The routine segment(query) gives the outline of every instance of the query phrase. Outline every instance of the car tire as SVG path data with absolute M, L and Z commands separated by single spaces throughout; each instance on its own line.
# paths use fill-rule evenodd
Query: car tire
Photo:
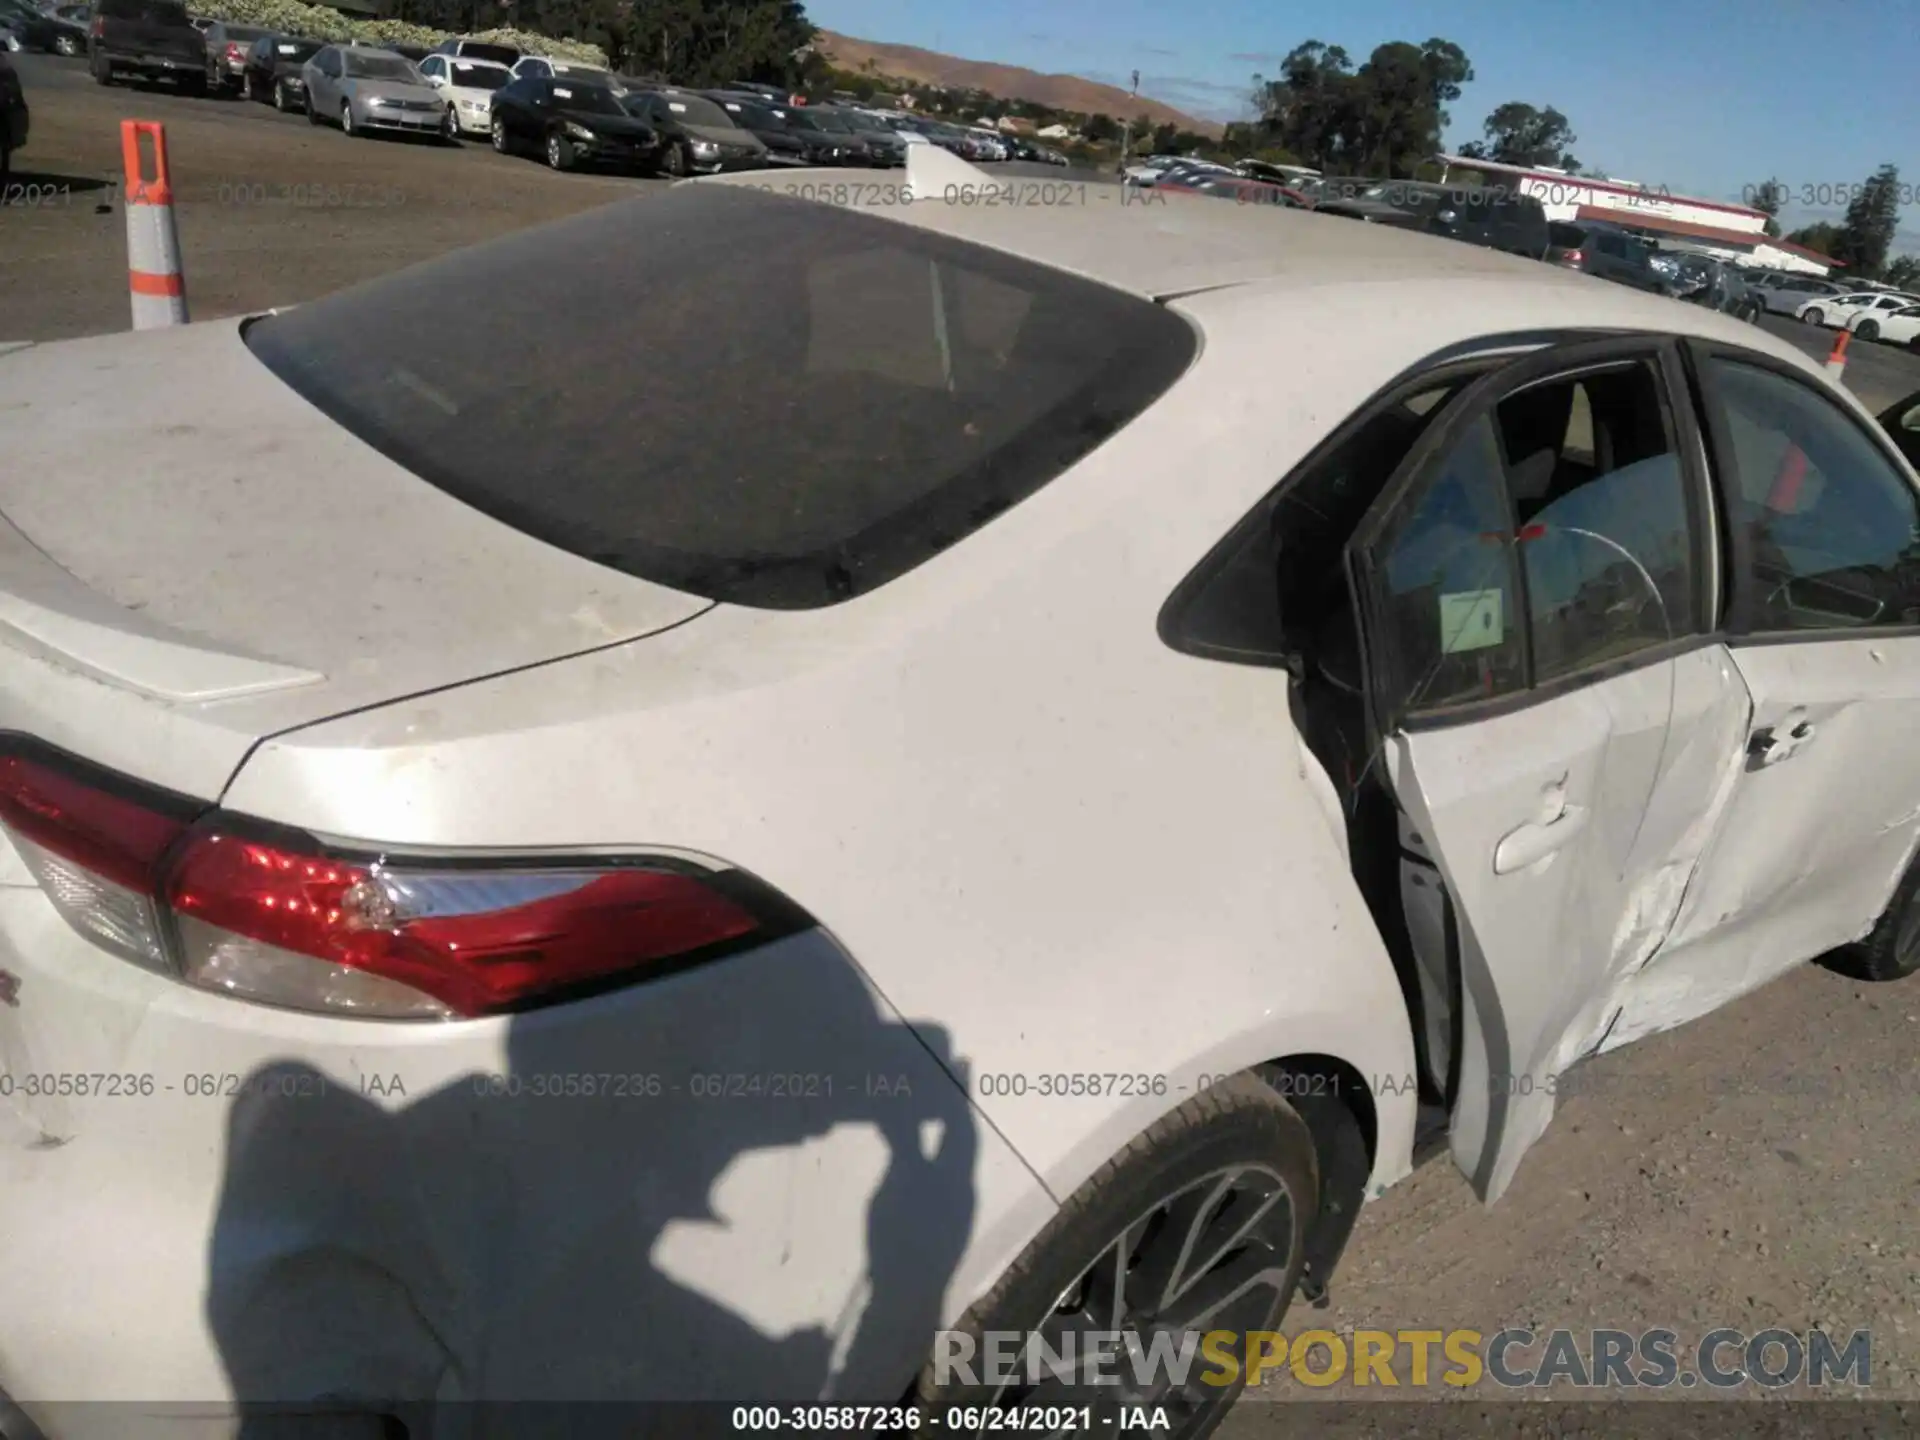
M 1804 322 L 1817 326 L 1824 325 L 1824 312 L 1819 308 L 1815 307 L 1803 312 L 1801 316 Z
M 285 84 L 276 82 L 273 88 L 272 99 L 273 107 L 280 113 L 290 113 L 292 106 Z
M 490 131 L 492 148 L 497 154 L 508 155 L 512 149 L 504 123 L 496 117 L 491 124 Z
M 1855 337 L 1865 342 L 1871 342 L 1877 340 L 1880 334 L 1880 329 L 1876 321 L 1869 320 L 1862 320 L 1855 329 Z
M 450 106 L 447 112 L 441 136 L 443 143 L 450 144 L 457 144 L 460 138 L 459 124 L 455 110 Z
M 56 38 L 52 47 L 55 54 L 68 58 L 77 57 L 81 52 L 79 44 L 72 36 L 62 34 Z
M 1920 354 L 1920 334 L 1916 334 L 1915 336 L 1911 337 L 1907 343 L 1907 348 L 1914 353 Z
M 352 109 L 350 101 L 342 101 L 340 116 L 340 127 L 346 136 L 358 138 L 359 134 L 355 127 Z
M 96 83 L 102 86 L 111 86 L 113 82 L 113 71 L 111 63 L 98 56 L 90 57 L 89 68 Z
M 310 125 L 319 126 L 323 123 L 323 118 L 312 102 L 311 95 L 303 96 L 303 109 Z
M 661 160 L 661 171 L 669 178 L 676 180 L 686 178 L 691 172 L 691 165 L 685 148 L 680 144 L 670 142 Z
M 985 1336 L 993 1332 L 1043 1332 L 1056 1315 L 1082 1314 L 1096 1328 L 1125 1330 L 1155 1320 L 1185 1329 L 1176 1307 L 1144 1315 L 1122 1304 L 1114 1307 L 1109 1270 L 1119 1268 L 1122 1245 L 1130 1252 L 1126 1273 L 1176 1257 L 1175 1280 L 1186 1255 L 1205 1247 L 1222 1243 L 1227 1230 L 1213 1226 L 1230 1203 L 1252 1198 L 1252 1212 L 1235 1211 L 1234 1229 L 1250 1215 L 1265 1218 L 1228 1252 L 1225 1264 L 1246 1264 L 1251 1278 L 1241 1298 L 1196 1327 L 1244 1332 L 1276 1329 L 1299 1282 L 1306 1238 L 1317 1211 L 1318 1163 L 1310 1129 L 1280 1093 L 1252 1074 L 1240 1074 L 1207 1088 L 1164 1116 L 1075 1192 L 993 1288 L 957 1321 L 952 1330 L 972 1337 L 976 1357 L 986 1353 Z M 1180 1395 L 1159 1401 L 1180 1417 L 1172 1434 L 1190 1440 L 1211 1433 L 1245 1384 L 1206 1385 L 1200 1378 L 1214 1369 L 1203 1363 Z M 930 1359 L 917 1381 L 918 1398 L 930 1406 L 993 1406 L 1009 1400 L 982 1375 L 976 1385 L 942 1374 Z M 1070 1392 L 1048 1398 L 1062 1404 L 1098 1403 L 1098 1397 Z M 1176 1411 L 1175 1398 L 1190 1398 L 1192 1412 Z M 1227 1188 L 1237 1174 L 1246 1188 Z
M 550 168 L 556 171 L 563 172 L 571 169 L 575 162 L 575 154 L 572 145 L 556 131 L 548 134 L 545 149 L 545 158 Z
M 1916 861 L 1902 878 L 1888 906 L 1866 938 L 1822 957 L 1820 964 L 1852 979 L 1879 984 L 1906 978 L 1920 971 L 1920 861 Z

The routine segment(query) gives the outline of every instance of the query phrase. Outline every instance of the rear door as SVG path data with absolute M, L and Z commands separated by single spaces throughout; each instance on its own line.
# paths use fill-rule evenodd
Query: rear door
M 1436 861 L 1454 908 L 1452 971 L 1460 977 L 1452 1107 L 1454 1157 L 1484 1199 L 1496 1198 L 1551 1117 L 1557 1076 L 1600 1041 L 1618 979 L 1645 961 L 1671 924 L 1747 735 L 1748 696 L 1715 633 L 1717 588 L 1712 504 L 1676 344 L 1652 338 L 1558 346 L 1492 374 L 1463 393 L 1402 466 L 1348 548 L 1349 577 L 1363 615 L 1371 726 L 1413 850 Z
M 1731 650 L 1754 704 L 1745 757 L 1688 901 L 1662 954 L 1628 990 L 1616 1034 L 1622 1040 L 1689 1019 L 1805 960 L 1864 936 L 1886 906 L 1920 839 L 1920 491 L 1886 435 L 1862 421 L 1796 368 L 1737 350 L 1703 347 L 1694 352 L 1729 533 L 1732 575 Z

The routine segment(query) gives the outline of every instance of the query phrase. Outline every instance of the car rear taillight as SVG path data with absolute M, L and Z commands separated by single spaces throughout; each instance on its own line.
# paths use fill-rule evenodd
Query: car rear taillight
M 90 35 L 94 38 L 102 38 L 104 34 L 104 18 L 96 15 L 91 22 Z
M 226 54 L 229 61 L 238 62 L 243 60 L 246 53 L 246 47 L 240 43 L 229 42 L 226 47 Z
M 511 1011 L 661 974 L 787 934 L 808 922 L 792 905 L 741 873 L 673 857 L 424 859 L 348 851 L 299 832 L 266 827 L 163 792 L 148 791 L 64 757 L 0 753 L 0 818 L 52 904 L 75 930 L 117 955 L 234 997 L 300 1010 L 382 1019 L 451 1019 Z
M 1584 263 L 1584 252 L 1580 250 L 1572 250 L 1563 252 L 1561 263 L 1572 266 L 1578 266 Z

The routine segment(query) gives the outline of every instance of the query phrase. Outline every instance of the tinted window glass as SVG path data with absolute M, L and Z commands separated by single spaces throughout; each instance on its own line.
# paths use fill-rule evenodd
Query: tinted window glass
M 673 95 L 659 98 L 662 105 L 675 121 L 683 124 L 732 129 L 733 121 L 718 105 L 701 97 L 686 95 Z
M 174 0 L 100 0 L 98 14 L 111 18 L 179 26 L 186 26 L 190 24 L 185 6 Z
M 1536 684 L 1597 665 L 1696 630 L 1695 544 L 1683 476 L 1656 369 L 1646 362 L 1535 385 L 1502 401 L 1497 410 L 1526 579 Z
M 1491 415 L 1474 420 L 1424 488 L 1407 497 L 1368 552 L 1376 601 L 1386 682 L 1385 713 L 1392 716 L 1509 693 L 1524 688 L 1524 649 L 1517 602 L 1519 591 L 1499 446 Z
M 1586 232 L 1576 226 L 1560 222 L 1553 222 L 1550 226 L 1551 243 L 1559 247 L 1578 249 L 1586 242 Z
M 564 78 L 557 78 L 549 84 L 555 103 L 568 110 L 585 113 L 613 115 L 626 115 L 611 91 L 600 86 L 574 83 Z
M 1732 453 L 1721 460 L 1732 469 L 1732 522 L 1744 529 L 1757 608 L 1752 621 L 1757 630 L 1790 631 L 1920 622 L 1920 506 L 1909 483 L 1857 423 L 1808 386 L 1760 368 L 1718 358 L 1708 362 Z
M 1046 483 L 1125 424 L 1187 367 L 1196 347 L 1192 330 L 1167 308 L 1048 268 L 869 215 L 729 187 L 687 186 L 496 240 L 252 323 L 246 343 L 276 374 L 344 426 L 431 483 L 527 532 L 603 563 L 701 595 L 782 609 L 821 606 L 876 587 L 947 547 Z
M 510 47 L 480 42 L 464 41 L 459 43 L 457 53 L 462 57 L 487 61 L 510 67 L 520 58 L 518 51 Z
M 510 81 L 510 72 L 496 65 L 455 60 L 451 65 L 450 83 L 458 87 L 498 90 Z
M 345 54 L 345 75 L 353 78 L 398 81 L 414 81 L 419 78 L 411 63 L 404 58 L 396 55 L 354 53 Z

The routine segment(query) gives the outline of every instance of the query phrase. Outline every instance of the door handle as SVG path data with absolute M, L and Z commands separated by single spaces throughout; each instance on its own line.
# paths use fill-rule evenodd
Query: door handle
M 1584 807 L 1569 806 L 1555 819 L 1546 823 L 1528 823 L 1512 831 L 1498 842 L 1493 857 L 1494 874 L 1503 875 L 1530 867 L 1562 848 L 1582 832 L 1590 815 L 1590 810 Z

